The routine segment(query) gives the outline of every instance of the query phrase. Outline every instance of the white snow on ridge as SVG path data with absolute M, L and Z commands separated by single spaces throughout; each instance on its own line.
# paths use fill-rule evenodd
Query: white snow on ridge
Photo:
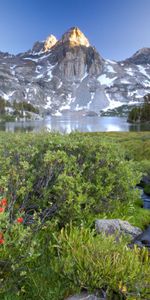
M 138 68 L 141 73 L 145 76 L 150 79 L 150 75 L 148 75 L 145 68 L 141 65 L 137 65 Z
M 63 83 L 62 82 L 61 80 L 59 84 L 57 87 L 57 89 L 60 89 Z
M 53 116 L 62 116 L 62 113 L 57 110 L 56 112 L 51 115 Z
M 125 70 L 128 75 L 133 76 L 134 74 L 133 69 L 131 68 L 126 68 Z
M 69 93 L 66 98 L 67 101 L 66 104 L 62 105 L 60 109 L 60 111 L 65 110 L 69 110 L 71 107 L 71 103 L 73 103 L 74 102 L 76 98 L 71 96 L 73 95 L 70 93 Z
M 88 73 L 86 71 L 84 75 L 81 79 L 82 82 L 88 75 Z
M 36 65 L 36 70 L 35 71 L 36 73 L 40 73 L 40 71 L 42 68 L 42 67 L 38 65 L 37 67 Z
M 43 74 L 40 74 L 35 77 L 38 79 L 39 79 L 43 77 Z
M 124 84 L 130 84 L 130 82 L 129 81 L 125 79 L 121 79 L 121 83 Z
M 106 96 L 109 102 L 108 106 L 102 110 L 102 111 L 106 112 L 107 110 L 114 109 L 123 105 L 127 103 L 125 103 L 120 101 L 114 100 L 111 99 L 109 94 L 106 93 Z
M 61 106 L 60 111 L 66 110 L 70 110 L 70 105 L 68 104 Z
M 106 59 L 106 63 L 115 64 L 117 64 L 117 62 L 112 60 Z
M 132 101 L 128 102 L 128 105 L 132 105 L 139 104 L 139 101 L 134 100 L 136 101 L 130 100 Z
M 9 100 L 15 92 L 16 91 L 11 91 L 13 92 L 10 92 L 7 94 L 3 92 L 2 91 L 2 96 L 5 100 Z
M 107 65 L 107 71 L 111 73 L 117 73 L 113 68 L 111 65 Z
M 101 85 L 105 85 L 109 87 L 110 87 L 114 84 L 113 83 L 117 78 L 118 77 L 109 78 L 105 75 L 107 74 L 102 74 L 104 75 L 100 75 L 98 78 L 98 82 L 99 81 Z
M 47 96 L 47 102 L 45 106 L 43 107 L 46 109 L 50 108 L 51 106 L 52 100 L 51 102 L 51 97 L 49 96 Z
M 91 100 L 93 100 L 95 96 L 95 92 L 91 92 L 90 95 L 91 93 Z
M 49 76 L 49 80 L 48 78 L 47 82 L 51 81 L 53 77 L 52 72 L 53 68 L 58 64 L 52 65 L 49 64 L 47 68 L 47 75 Z
M 18 65 L 12 65 L 14 66 L 10 66 L 10 69 L 14 70 L 13 69 Z
M 143 82 L 142 83 L 146 88 L 149 87 L 150 87 L 150 81 L 146 80 Z
M 30 60 L 35 62 L 39 62 L 39 61 L 44 59 L 45 58 L 49 57 L 51 54 L 50 52 L 49 54 L 42 56 L 38 58 L 34 58 L 28 57 L 22 59 L 26 60 Z

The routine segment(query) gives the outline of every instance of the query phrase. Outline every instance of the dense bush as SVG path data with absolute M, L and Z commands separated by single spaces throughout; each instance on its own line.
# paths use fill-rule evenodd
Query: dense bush
M 110 144 L 98 141 L 94 138 L 87 138 L 83 135 L 81 140 L 79 134 L 75 134 L 68 136 L 42 134 L 38 135 L 29 134 L 27 135 L 17 135 L 12 138 L 10 134 L 0 146 L 0 165 L 1 171 L 0 180 L 0 184 L 5 190 L 11 206 L 27 209 L 34 206 L 37 212 L 42 208 L 42 218 L 54 217 L 58 218 L 61 226 L 72 221 L 78 224 L 85 222 L 91 222 L 90 218 L 99 214 L 106 214 L 115 211 L 117 205 L 122 204 L 129 207 L 133 206 L 134 201 L 137 197 L 137 192 L 134 188 L 140 179 L 140 175 L 133 166 L 133 163 L 125 160 L 124 155 L 120 148 Z

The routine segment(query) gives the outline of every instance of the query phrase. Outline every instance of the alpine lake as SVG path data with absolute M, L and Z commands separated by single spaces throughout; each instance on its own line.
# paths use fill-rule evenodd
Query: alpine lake
M 110 116 L 85 116 L 77 115 L 73 116 L 73 115 L 68 113 L 64 115 L 58 116 L 49 116 L 45 118 L 40 120 L 7 122 L 0 123 L 0 131 L 11 132 L 32 132 L 30 131 L 37 132 L 43 130 L 52 132 L 54 131 L 68 134 L 73 131 L 86 132 L 109 132 L 113 131 L 118 132 L 127 132 L 131 131 L 133 132 L 146 131 L 150 131 L 150 124 L 132 124 L 128 123 L 126 117 Z

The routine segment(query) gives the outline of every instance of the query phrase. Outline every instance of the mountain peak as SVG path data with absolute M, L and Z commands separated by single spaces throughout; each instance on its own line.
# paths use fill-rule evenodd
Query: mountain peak
M 135 56 L 142 54 L 146 55 L 144 54 L 150 54 L 150 48 L 145 48 L 147 47 L 143 48 L 142 48 L 137 51 L 134 55 Z
M 61 40 L 59 41 L 62 43 L 70 42 L 68 43 L 72 46 L 82 46 L 89 47 L 90 45 L 89 41 L 88 40 L 78 27 L 73 27 L 71 28 L 63 35 Z
M 50 35 L 50 37 L 49 35 L 44 44 L 44 51 L 46 52 L 50 50 L 57 42 L 57 40 L 55 36 L 54 35 Z
M 125 60 L 126 62 L 133 63 L 137 65 L 140 64 L 138 65 L 143 64 L 150 64 L 150 48 L 146 47 L 148 48 L 144 47 L 146 48 L 142 48 L 138 50 L 134 55 L 129 58 Z

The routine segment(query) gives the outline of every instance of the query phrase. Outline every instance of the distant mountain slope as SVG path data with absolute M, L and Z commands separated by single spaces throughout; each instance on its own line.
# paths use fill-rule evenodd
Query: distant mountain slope
M 26 101 L 38 107 L 42 112 L 59 115 L 67 110 L 75 110 L 92 111 L 98 113 L 101 109 L 105 110 L 126 104 L 141 102 L 144 95 L 150 92 L 150 48 L 145 48 L 140 50 L 130 58 L 121 62 L 117 62 L 103 59 L 81 31 L 77 28 L 73 27 L 64 34 L 59 41 L 52 34 L 44 42 L 36 42 L 31 50 L 17 55 L 12 55 L 0 52 L 0 96 L 10 101 Z

